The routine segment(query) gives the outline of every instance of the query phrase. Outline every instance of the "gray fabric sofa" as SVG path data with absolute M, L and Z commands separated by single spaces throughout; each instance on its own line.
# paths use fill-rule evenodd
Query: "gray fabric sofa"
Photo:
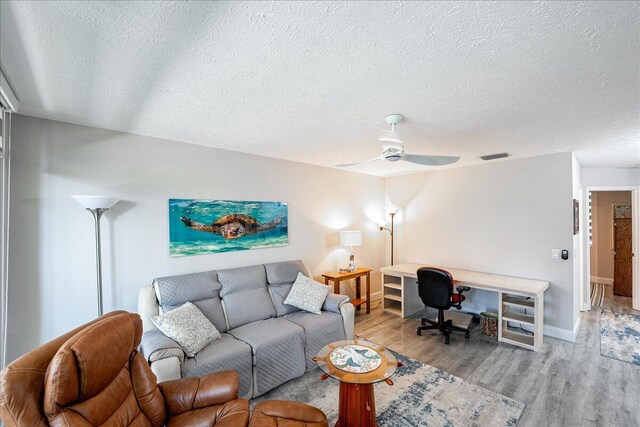
M 138 310 L 143 322 L 144 332 L 140 348 L 160 382 L 181 377 L 194 376 L 231 369 L 240 372 L 240 395 L 247 398 L 256 397 L 316 367 L 312 359 L 324 345 L 334 341 L 353 338 L 354 308 L 345 295 L 328 294 L 320 316 L 283 304 L 299 272 L 311 276 L 303 262 L 298 260 L 245 267 L 157 278 L 152 285 L 144 287 L 139 293 Z M 159 331 L 151 321 L 151 317 L 177 308 L 188 301 L 196 305 L 221 333 L 222 337 L 211 343 L 192 358 L 188 358 L 178 344 Z

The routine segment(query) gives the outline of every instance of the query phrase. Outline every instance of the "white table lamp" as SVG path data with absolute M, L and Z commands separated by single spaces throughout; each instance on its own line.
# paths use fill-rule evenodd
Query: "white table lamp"
M 354 251 L 353 247 L 361 246 L 363 242 L 362 231 L 358 230 L 352 230 L 348 231 L 340 231 L 340 242 L 342 246 L 350 247 L 351 251 L 348 272 L 354 272 L 356 268 L 355 265 Z
M 102 214 L 108 210 L 120 200 L 116 198 L 98 196 L 74 195 L 70 196 L 93 215 L 95 222 L 96 246 L 97 281 L 98 314 L 99 318 L 103 313 L 102 290 L 101 257 L 101 242 L 100 221 Z

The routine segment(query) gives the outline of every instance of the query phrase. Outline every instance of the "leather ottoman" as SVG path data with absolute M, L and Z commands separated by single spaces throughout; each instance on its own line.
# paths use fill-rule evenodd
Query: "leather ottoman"
M 261 401 L 255 407 L 250 422 L 249 427 L 328 427 L 327 419 L 324 413 L 320 410 L 316 408 L 302 403 L 286 401 L 277 401 Z

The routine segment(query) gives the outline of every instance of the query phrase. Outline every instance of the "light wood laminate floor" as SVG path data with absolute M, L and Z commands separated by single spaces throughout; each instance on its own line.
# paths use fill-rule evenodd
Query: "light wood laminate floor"
M 462 333 L 452 334 L 451 344 L 447 346 L 440 335 L 432 335 L 430 330 L 417 337 L 416 330 L 420 323 L 420 315 L 405 319 L 385 313 L 378 307 L 369 315 L 358 313 L 356 317 L 356 334 L 491 390 L 525 403 L 525 410 L 518 426 L 544 427 L 549 426 L 640 426 L 640 366 L 600 356 L 600 308 L 594 307 L 591 311 L 581 313 L 581 325 L 576 343 L 545 337 L 542 349 L 539 353 L 502 343 L 481 335 L 478 324 L 472 324 L 471 338 L 465 339 Z M 631 298 L 613 297 L 611 287 L 607 287 L 604 305 L 604 309 L 640 314 L 631 308 Z M 437 313 L 429 309 L 430 314 Z

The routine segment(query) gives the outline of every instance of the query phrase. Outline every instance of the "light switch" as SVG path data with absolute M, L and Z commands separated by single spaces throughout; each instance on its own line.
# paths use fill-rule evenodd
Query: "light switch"
M 560 249 L 552 249 L 552 259 L 559 259 L 560 257 Z

